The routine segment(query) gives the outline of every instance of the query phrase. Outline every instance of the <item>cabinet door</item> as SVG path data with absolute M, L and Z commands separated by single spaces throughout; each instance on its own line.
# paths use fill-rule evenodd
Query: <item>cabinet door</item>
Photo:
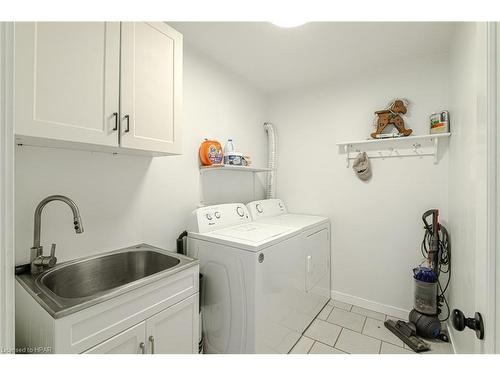
M 142 322 L 114 336 L 107 340 L 84 352 L 84 354 L 142 354 L 145 350 L 145 342 L 146 322 Z
M 122 23 L 121 56 L 121 146 L 126 148 L 150 151 L 154 153 L 177 154 L 181 152 L 181 126 L 180 121 L 182 101 L 182 35 L 174 29 L 163 23 L 152 23 L 139 22 L 135 23 Z
M 197 353 L 199 329 L 199 304 L 198 300 L 199 296 L 198 293 L 190 297 L 153 316 L 146 321 L 146 335 L 148 347 L 147 353 L 156 354 L 192 354 Z
M 118 146 L 118 131 L 113 130 L 115 123 L 115 115 L 119 110 L 119 72 L 120 24 L 105 22 L 31 22 L 15 24 L 15 96 L 14 100 L 15 128 L 16 135 L 99 145 Z

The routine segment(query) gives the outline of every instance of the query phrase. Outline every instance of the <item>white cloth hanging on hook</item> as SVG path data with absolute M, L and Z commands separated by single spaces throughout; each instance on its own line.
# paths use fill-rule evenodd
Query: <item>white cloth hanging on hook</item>
M 358 155 L 354 161 L 353 165 L 353 169 L 357 177 L 363 181 L 368 181 L 372 176 L 372 174 L 370 162 L 366 152 L 363 152 L 358 154 Z

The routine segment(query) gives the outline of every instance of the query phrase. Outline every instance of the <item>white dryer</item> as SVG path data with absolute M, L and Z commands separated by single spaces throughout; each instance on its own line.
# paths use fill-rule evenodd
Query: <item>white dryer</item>
M 203 275 L 203 294 L 202 301 L 204 342 L 206 353 L 286 353 L 290 350 L 313 319 L 309 306 L 309 296 L 304 287 L 304 261 L 301 249 L 300 232 L 292 228 L 279 225 L 253 222 L 245 204 L 223 204 L 201 208 L 194 211 L 194 222 L 189 231 L 187 247 L 188 255 L 200 260 L 200 271 Z
M 305 278 L 305 289 L 310 295 L 311 308 L 318 313 L 329 299 L 331 292 L 331 262 L 330 258 L 331 250 L 331 230 L 330 221 L 328 217 L 288 213 L 285 205 L 281 199 L 267 199 L 248 203 L 247 207 L 255 223 L 262 223 L 292 228 L 300 232 L 301 247 L 305 261 L 304 264 L 306 277 Z

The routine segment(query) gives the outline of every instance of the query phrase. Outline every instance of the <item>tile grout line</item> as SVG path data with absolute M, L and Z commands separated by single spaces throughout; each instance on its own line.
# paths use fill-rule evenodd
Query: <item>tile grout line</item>
M 385 343 L 389 344 L 402 348 L 404 348 L 404 346 L 399 346 L 399 345 L 393 343 L 376 337 L 371 336 L 367 334 L 361 334 L 364 336 L 381 341 L 381 342 L 385 342 Z M 395 337 L 397 337 L 396 335 Z M 404 343 L 402 344 L 404 345 Z
M 383 339 L 372 336 L 371 336 L 368 334 L 362 332 L 361 334 L 367 337 L 368 337 L 379 340 L 379 341 L 389 343 L 387 344 L 392 344 L 392 345 L 404 348 L 404 343 L 402 340 L 403 346 L 400 346 L 396 344 L 390 342 Z M 371 319 L 381 322 L 382 321 L 372 318 Z M 363 328 L 363 331 L 366 323 L 366 319 Z M 396 335 L 395 337 L 397 337 Z
M 381 320 L 373 317 L 374 316 L 369 316 L 365 314 L 360 313 L 353 311 L 352 311 L 354 307 L 360 308 L 360 309 L 364 310 L 378 314 L 380 314 L 384 316 L 384 321 L 387 316 L 387 314 L 374 310 L 365 308 L 357 305 L 352 304 L 350 311 L 359 315 L 362 315 L 366 317 L 369 317 L 376 320 Z
M 329 306 L 330 305 L 325 305 L 325 306 L 315 318 L 315 320 L 318 319 L 326 322 L 328 318 L 331 314 L 331 312 L 333 311 L 333 307 L 332 305 L 332 309 L 325 319 L 323 319 L 319 318 L 319 316 L 323 311 L 323 310 Z
M 343 330 L 347 330 L 351 332 L 355 333 L 368 338 L 376 340 L 380 342 L 380 347 L 383 340 L 358 332 L 349 328 L 344 327 L 340 326 L 342 328 L 340 333 L 335 344 L 336 344 Z M 335 347 L 335 349 L 342 350 L 340 349 Z M 385 341 L 383 341 L 389 344 L 391 344 Z M 398 346 L 393 344 L 391 345 Z M 346 354 L 350 354 L 352 353 L 348 353 Z
M 310 354 L 310 352 L 312 349 L 314 345 L 317 341 L 315 340 L 314 339 L 313 343 L 309 349 L 308 349 L 306 354 Z
M 366 315 L 365 317 L 362 328 L 360 333 L 363 335 L 363 333 L 366 323 L 367 319 Z
M 300 336 L 302 337 L 300 337 L 289 351 L 287 354 L 290 354 L 296 346 L 301 339 L 302 339 L 303 335 Z
M 333 310 L 334 311 L 336 307 L 333 307 L 332 309 L 325 320 L 326 321 L 330 323 L 332 323 L 328 321 L 329 317 L 333 314 Z
M 341 329 L 337 337 L 333 346 L 333 348 L 340 350 L 341 349 L 339 349 L 335 347 L 340 337 L 340 335 L 341 335 L 344 328 L 342 326 Z
M 325 323 L 331 324 L 341 329 L 333 345 L 331 345 L 327 343 L 312 337 L 306 336 L 305 334 L 301 336 L 303 336 L 306 337 L 314 341 L 312 346 L 311 347 L 315 345 L 313 344 L 317 342 L 319 343 L 330 347 L 336 349 L 341 350 L 335 347 L 336 344 L 344 327 L 328 322 Z M 345 353 L 347 353 L 342 350 L 341 351 Z M 349 354 L 348 352 L 347 354 Z
M 338 309 L 345 312 L 349 312 L 351 313 L 365 318 L 366 321 L 367 316 L 360 313 L 355 312 L 351 311 L 348 311 L 341 308 L 337 308 L 335 307 L 334 309 Z M 329 316 L 333 313 L 333 310 L 332 311 Z M 332 322 L 331 322 L 329 323 L 336 324 Z M 336 325 L 338 325 L 337 323 Z

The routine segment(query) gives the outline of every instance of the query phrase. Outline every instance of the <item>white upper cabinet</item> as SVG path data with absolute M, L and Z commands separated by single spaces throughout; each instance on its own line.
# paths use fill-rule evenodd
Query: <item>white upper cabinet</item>
M 67 23 L 51 22 L 40 23 L 15 23 L 15 130 L 17 135 L 73 142 L 80 142 L 97 145 L 118 146 L 117 130 L 113 130 L 119 106 L 120 23 L 71 22 Z
M 182 35 L 164 23 L 62 22 L 16 23 L 15 29 L 14 106 L 16 136 L 19 143 L 122 153 L 133 153 L 157 156 L 181 153 L 182 65 Z
M 174 29 L 163 23 L 122 23 L 122 36 L 121 95 L 121 146 L 127 148 L 169 153 L 181 153 L 181 130 L 179 126 L 182 102 L 182 35 Z

